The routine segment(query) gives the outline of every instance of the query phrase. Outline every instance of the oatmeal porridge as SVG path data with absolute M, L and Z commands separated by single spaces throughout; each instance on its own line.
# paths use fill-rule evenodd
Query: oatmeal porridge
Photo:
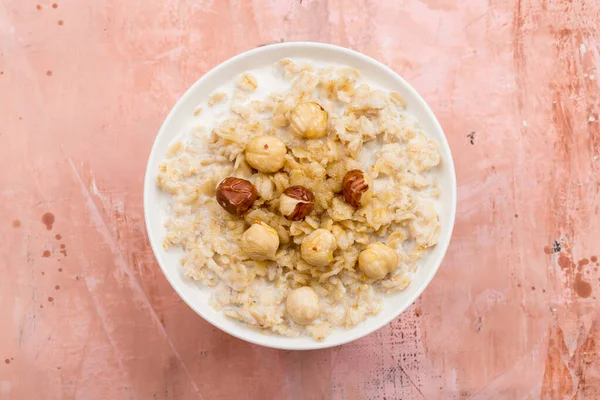
M 382 310 L 384 295 L 405 289 L 410 283 L 418 261 L 437 241 L 440 225 L 435 203 L 440 191 L 431 172 L 441 163 L 437 145 L 406 110 L 407 104 L 399 93 L 380 90 L 362 82 L 359 72 L 349 67 L 329 66 L 318 68 L 307 62 L 284 59 L 269 71 L 281 90 L 276 92 L 261 91 L 261 80 L 250 71 L 235 78 L 235 88 L 213 92 L 193 113 L 199 124 L 191 133 L 172 143 L 159 169 L 157 184 L 170 197 L 164 249 L 180 248 L 185 252 L 180 262 L 186 276 L 211 288 L 211 305 L 226 315 L 262 332 L 289 336 L 308 335 L 321 341 L 335 329 L 349 329 Z M 224 108 L 216 123 L 202 120 L 205 109 Z

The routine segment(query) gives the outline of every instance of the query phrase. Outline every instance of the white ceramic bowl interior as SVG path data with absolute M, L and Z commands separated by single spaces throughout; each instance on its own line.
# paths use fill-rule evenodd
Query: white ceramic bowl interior
M 152 148 L 147 167 L 144 185 L 144 209 L 146 226 L 152 248 L 164 274 L 179 296 L 195 311 L 207 321 L 229 334 L 249 342 L 273 348 L 301 350 L 325 348 L 343 344 L 360 338 L 386 325 L 404 311 L 422 293 L 437 271 L 448 247 L 455 219 L 456 203 L 456 180 L 452 156 L 443 131 L 432 111 L 421 97 L 410 85 L 391 69 L 371 58 L 352 50 L 327 44 L 304 42 L 294 42 L 266 46 L 247 51 L 219 65 L 198 80 L 182 97 L 172 109 L 162 126 Z M 157 168 L 163 159 L 169 144 L 189 128 L 194 118 L 194 110 L 216 89 L 228 82 L 233 82 L 238 75 L 249 70 L 268 67 L 283 58 L 304 59 L 317 63 L 332 63 L 350 66 L 360 71 L 362 80 L 372 85 L 400 92 L 407 102 L 409 112 L 417 118 L 427 134 L 438 142 L 442 161 L 436 172 L 441 194 L 438 205 L 441 227 L 438 245 L 420 260 L 418 271 L 408 288 L 397 294 L 385 296 L 384 309 L 379 315 L 370 317 L 351 330 L 338 329 L 321 343 L 309 337 L 290 338 L 273 335 L 264 335 L 226 317 L 209 305 L 210 289 L 202 286 L 184 276 L 179 262 L 182 252 L 163 249 L 162 244 L 166 232 L 165 227 L 167 196 L 158 190 L 156 183 Z

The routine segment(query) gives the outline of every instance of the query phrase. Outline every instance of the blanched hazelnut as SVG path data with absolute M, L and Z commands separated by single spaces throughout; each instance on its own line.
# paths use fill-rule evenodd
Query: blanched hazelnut
M 315 139 L 320 138 L 326 135 L 328 115 L 324 108 L 317 103 L 313 102 L 305 102 L 297 105 L 290 113 L 290 128 L 292 133 L 297 136 L 309 139 Z
M 280 212 L 286 219 L 294 221 L 300 221 L 313 211 L 315 199 L 313 193 L 308 188 L 298 185 L 289 187 L 284 191 L 280 198 Z
M 394 250 L 383 243 L 377 242 L 368 245 L 366 249 L 359 254 L 358 263 L 359 268 L 370 278 L 375 280 L 384 278 L 387 274 L 396 270 L 398 266 L 398 256 Z
M 216 199 L 219 205 L 232 215 L 242 215 L 252 206 L 258 195 L 256 189 L 252 183 L 244 179 L 233 177 L 227 177 L 218 185 L 216 193 Z
M 266 260 L 273 259 L 279 246 L 279 237 L 277 231 L 265 223 L 258 221 L 243 233 L 241 240 L 241 246 L 243 251 L 253 260 Z
M 342 181 L 342 193 L 346 202 L 355 208 L 359 208 L 364 206 L 369 202 L 373 195 L 373 184 L 371 179 L 368 174 L 366 174 L 359 170 L 352 170 L 347 172 Z
M 319 317 L 320 312 L 319 299 L 315 291 L 307 286 L 293 290 L 288 296 L 286 300 L 286 309 L 291 318 L 297 323 L 303 325 L 309 324 Z
M 329 231 L 325 229 L 317 229 L 303 239 L 301 246 L 301 257 L 308 263 L 317 267 L 326 267 L 333 259 L 333 253 L 337 247 L 337 242 L 335 236 Z
M 252 138 L 246 145 L 245 154 L 247 163 L 252 167 L 257 170 L 264 173 L 270 173 L 275 172 L 283 167 L 287 150 L 286 146 L 281 140 L 274 136 L 263 136 L 265 135 Z

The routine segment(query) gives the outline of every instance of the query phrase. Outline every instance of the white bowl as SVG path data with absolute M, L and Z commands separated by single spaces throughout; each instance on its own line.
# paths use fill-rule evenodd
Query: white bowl
M 144 190 L 144 207 L 146 227 L 152 248 L 164 274 L 179 296 L 196 312 L 214 326 L 240 339 L 267 347 L 294 350 L 301 350 L 325 348 L 344 344 L 367 335 L 389 323 L 414 302 L 436 274 L 449 244 L 454 223 L 456 207 L 456 180 L 452 156 L 442 128 L 430 108 L 418 93 L 402 78 L 391 69 L 377 61 L 360 53 L 344 48 L 326 44 L 306 42 L 294 42 L 264 46 L 238 55 L 219 65 L 202 77 L 186 92 L 169 113 L 159 132 L 151 151 L 145 175 Z M 210 289 L 202 287 L 184 276 L 179 261 L 182 253 L 175 251 L 166 252 L 161 245 L 165 235 L 165 195 L 159 191 L 156 184 L 157 168 L 165 154 L 169 143 L 188 127 L 194 111 L 216 88 L 234 80 L 236 76 L 248 70 L 271 65 L 284 58 L 299 58 L 312 60 L 316 63 L 335 63 L 350 66 L 360 71 L 362 78 L 369 83 L 400 92 L 407 102 L 409 112 L 417 118 L 427 134 L 438 142 L 441 156 L 441 164 L 436 171 L 440 189 L 439 210 L 441 228 L 438 245 L 422 259 L 412 282 L 405 291 L 385 297 L 383 309 L 380 314 L 368 318 L 357 326 L 349 330 L 339 329 L 320 342 L 308 337 L 291 338 L 274 335 L 264 335 L 224 316 L 221 312 L 214 310 L 209 304 Z

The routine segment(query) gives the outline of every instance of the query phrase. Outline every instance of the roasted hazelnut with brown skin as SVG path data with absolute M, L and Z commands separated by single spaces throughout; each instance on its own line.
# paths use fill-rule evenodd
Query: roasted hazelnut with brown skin
M 359 208 L 365 206 L 372 197 L 373 193 L 372 189 L 373 185 L 371 178 L 366 174 L 359 170 L 352 170 L 347 172 L 342 181 L 342 193 L 346 202 L 355 208 Z
M 311 190 L 303 186 L 298 185 L 286 188 L 280 198 L 280 213 L 287 219 L 293 221 L 299 221 L 304 219 L 307 215 L 311 213 L 314 207 L 315 198 Z
M 230 214 L 238 216 L 244 214 L 254 203 L 258 196 L 257 190 L 251 182 L 237 177 L 227 177 L 217 187 L 216 197 L 218 204 Z

